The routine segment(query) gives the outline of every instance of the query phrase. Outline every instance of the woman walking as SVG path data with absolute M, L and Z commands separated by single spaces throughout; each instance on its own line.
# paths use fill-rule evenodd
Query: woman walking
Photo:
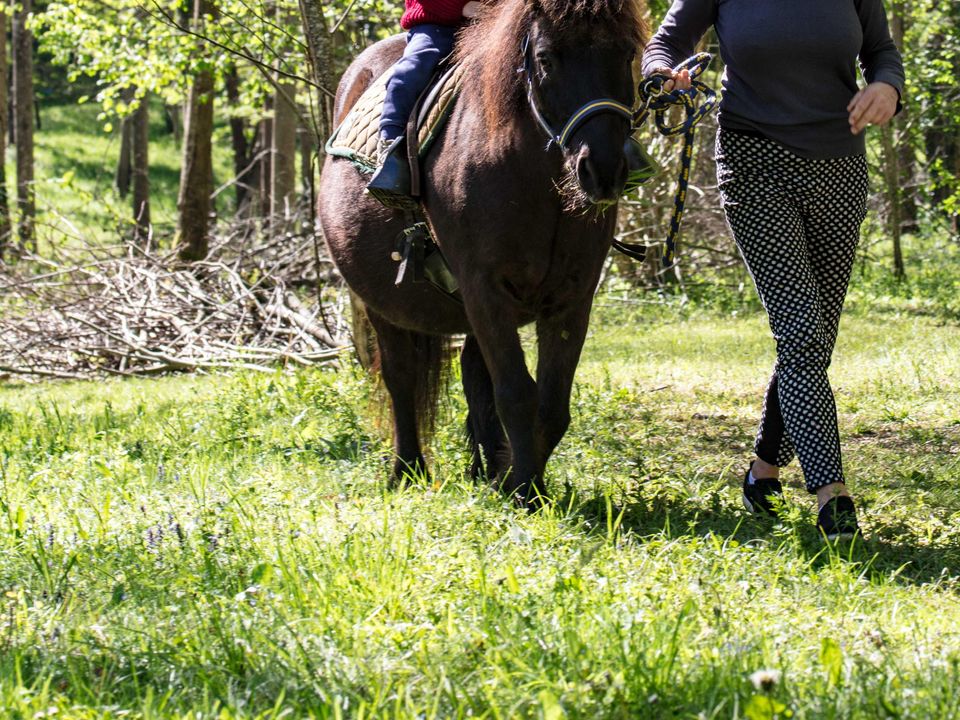
M 715 27 L 725 68 L 716 147 L 718 184 L 728 225 L 753 278 L 777 345 L 777 359 L 766 393 L 752 461 L 743 481 L 743 502 L 750 512 L 772 513 L 782 492 L 779 471 L 797 455 L 808 491 L 819 498 L 818 529 L 828 538 L 851 537 L 859 531 L 854 503 L 845 486 L 834 398 L 827 375 L 862 222 L 866 213 L 867 175 L 863 129 L 868 125 L 885 123 L 898 111 L 904 80 L 901 57 L 890 35 L 882 0 L 758 0 L 676 0 L 643 54 L 643 75 L 669 75 L 667 86 L 690 87 L 689 72 L 670 70 L 691 54 L 708 28 Z M 867 85 L 858 90 L 856 68 L 857 60 Z

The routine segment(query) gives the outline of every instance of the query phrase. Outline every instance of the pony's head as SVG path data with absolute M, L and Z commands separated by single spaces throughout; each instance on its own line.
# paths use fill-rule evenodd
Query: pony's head
M 486 9 L 480 21 L 466 32 L 461 43 L 461 59 L 473 65 L 471 75 L 478 78 L 487 127 L 509 129 L 524 115 L 544 125 L 544 142 L 549 132 L 563 153 L 568 174 L 561 185 L 571 205 L 608 204 L 618 199 L 627 177 L 627 162 L 624 149 L 630 130 L 629 116 L 614 106 L 632 107 L 634 98 L 633 59 L 646 40 L 647 29 L 641 0 L 504 0 Z M 602 101 L 602 107 L 593 107 L 596 101 Z

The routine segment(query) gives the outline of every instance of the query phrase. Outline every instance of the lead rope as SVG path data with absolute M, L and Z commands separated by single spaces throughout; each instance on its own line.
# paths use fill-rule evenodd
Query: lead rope
M 663 84 L 670 79 L 662 75 L 654 75 L 644 79 L 637 87 L 641 103 L 633 118 L 633 130 L 639 129 L 652 113 L 659 132 L 666 137 L 683 135 L 684 141 L 681 159 L 681 167 L 674 199 L 674 207 L 661 264 L 666 269 L 674 264 L 677 244 L 688 188 L 693 153 L 695 128 L 716 106 L 716 92 L 697 78 L 703 73 L 712 60 L 712 54 L 701 52 L 687 59 L 674 68 L 674 73 L 686 69 L 690 71 L 692 87 L 688 90 L 674 90 L 668 93 L 663 92 Z M 647 245 L 613 240 L 613 248 L 641 262 L 646 256 Z M 686 118 L 675 124 L 670 125 L 667 116 L 670 109 L 678 105 L 684 108 Z

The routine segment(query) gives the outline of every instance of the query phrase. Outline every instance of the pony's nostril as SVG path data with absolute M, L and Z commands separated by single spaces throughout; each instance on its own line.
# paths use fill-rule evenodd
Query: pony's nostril
M 618 157 L 598 166 L 585 147 L 579 156 L 576 164 L 577 179 L 581 188 L 588 198 L 593 202 L 608 202 L 616 199 L 620 194 L 626 181 L 628 160 L 622 152 Z
M 579 157 L 577 163 L 577 178 L 583 190 L 590 196 L 594 196 L 598 188 L 598 178 L 596 170 L 587 150 L 584 148 Z

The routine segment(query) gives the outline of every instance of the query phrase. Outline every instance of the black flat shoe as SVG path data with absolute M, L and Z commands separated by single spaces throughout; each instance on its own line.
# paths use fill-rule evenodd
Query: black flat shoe
M 819 511 L 817 525 L 818 530 L 825 536 L 828 541 L 833 541 L 839 539 L 850 539 L 861 533 L 858 523 L 855 506 L 851 498 L 847 496 L 839 496 L 830 499 Z
M 410 209 L 416 207 L 416 202 L 411 196 L 411 183 L 410 170 L 406 153 L 406 145 L 405 138 L 401 136 L 381 148 L 378 154 L 379 166 L 367 185 L 367 190 L 382 204 L 391 209 Z
M 754 483 L 749 483 L 750 475 L 753 464 L 752 462 L 744 477 L 742 489 L 742 498 L 744 506 L 751 513 L 776 516 L 775 504 L 782 501 L 783 495 L 782 485 L 778 479 L 771 478 L 755 479 Z

